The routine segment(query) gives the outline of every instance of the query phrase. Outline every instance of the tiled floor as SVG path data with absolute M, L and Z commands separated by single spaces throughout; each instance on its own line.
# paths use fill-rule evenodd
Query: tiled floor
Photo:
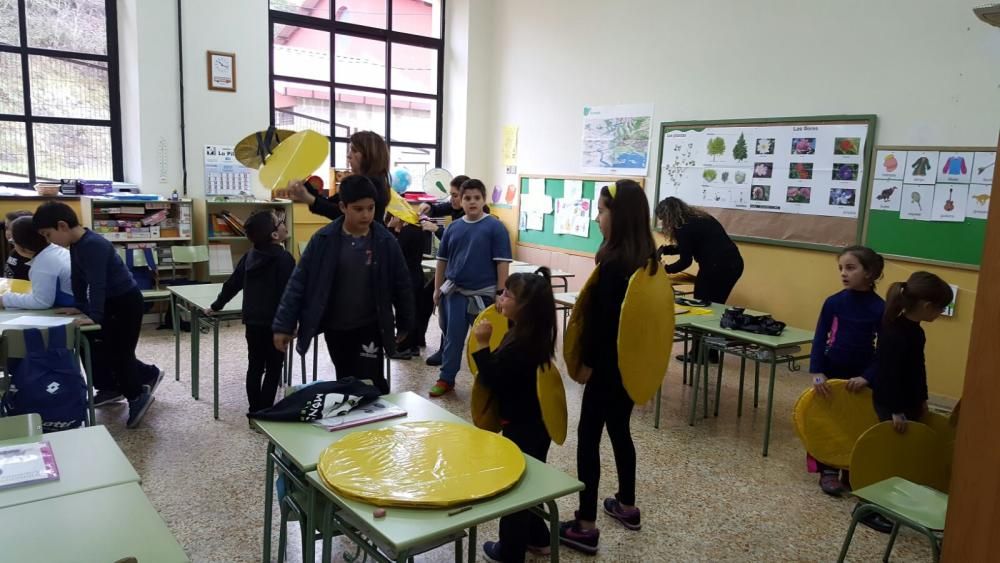
M 752 409 L 752 378 L 749 382 L 743 418 L 736 417 L 736 369 L 732 366 L 724 383 L 720 416 L 686 425 L 690 388 L 682 385 L 679 367 L 673 365 L 666 380 L 661 429 L 653 428 L 653 405 L 637 406 L 631 422 L 638 455 L 638 504 L 643 512 L 643 530 L 630 532 L 602 514 L 599 519 L 602 535 L 600 554 L 589 558 L 563 548 L 562 561 L 768 561 L 835 561 L 854 501 L 827 497 L 818 490 L 815 476 L 805 473 L 803 453 L 789 420 L 793 402 L 807 383 L 803 375 L 780 370 L 775 392 L 775 408 L 770 457 L 760 456 L 766 410 L 763 398 L 759 410 Z M 243 381 L 246 358 L 242 327 L 233 324 L 221 334 L 221 420 L 212 420 L 210 338 L 203 336 L 201 401 L 190 398 L 188 334 L 183 334 L 181 382 L 173 381 L 173 336 L 169 331 L 145 330 L 140 345 L 140 356 L 163 367 L 168 373 L 142 426 L 132 431 L 124 429 L 125 405 L 99 409 L 99 421 L 107 425 L 142 477 L 142 487 L 194 562 L 259 562 L 261 550 L 265 439 L 248 429 Z M 393 391 L 413 390 L 423 395 L 436 378 L 436 370 L 417 359 L 393 363 Z M 849 561 L 879 561 L 887 537 L 859 526 Z M 931 553 L 920 537 L 903 530 L 892 561 L 927 561 Z M 549 464 L 575 475 L 575 432 L 571 431 L 565 444 L 550 449 Z M 442 406 L 468 419 L 470 376 L 461 376 L 456 392 L 439 401 Z M 600 496 L 610 496 L 616 489 L 614 465 L 606 439 Z M 566 378 L 571 430 L 576 428 L 582 388 Z M 454 561 L 453 549 L 446 547 L 419 557 L 417 561 Z M 290 561 L 301 561 L 297 530 L 291 530 Z M 330 377 L 333 369 L 323 349 L 320 354 L 321 377 Z M 480 528 L 479 540 L 495 539 L 495 522 Z M 570 515 L 575 508 L 576 496 L 560 501 L 561 514 Z M 428 342 L 437 342 L 435 327 L 428 334 Z

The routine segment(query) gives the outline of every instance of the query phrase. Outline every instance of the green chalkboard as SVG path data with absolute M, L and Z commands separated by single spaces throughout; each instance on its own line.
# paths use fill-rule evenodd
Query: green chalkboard
M 899 211 L 869 209 L 864 240 L 866 245 L 882 254 L 912 261 L 946 265 L 972 269 L 978 269 L 983 251 L 987 221 L 981 218 L 967 218 L 960 222 L 944 222 L 911 220 L 901 219 Z M 995 148 L 985 147 L 949 147 L 875 146 L 875 153 L 883 152 L 902 153 L 910 151 L 947 153 L 980 152 L 995 152 Z
M 589 237 L 586 238 L 572 235 L 554 234 L 554 214 L 544 214 L 544 229 L 539 231 L 520 229 L 518 235 L 519 242 L 584 253 L 592 254 L 596 253 L 603 239 L 596 221 L 590 221 Z M 563 197 L 564 181 L 568 179 L 582 179 L 578 177 L 572 178 L 545 177 L 545 194 L 555 199 Z M 604 183 L 614 179 L 583 179 L 583 198 L 592 200 L 595 196 L 595 187 L 598 182 Z M 542 176 L 524 176 L 520 178 L 521 194 L 528 193 L 529 178 Z

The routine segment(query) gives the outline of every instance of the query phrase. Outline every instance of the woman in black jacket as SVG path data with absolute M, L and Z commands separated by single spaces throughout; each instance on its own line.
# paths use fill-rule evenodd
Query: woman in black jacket
M 384 216 L 389 200 L 389 153 L 387 145 L 381 136 L 371 131 L 360 131 L 351 135 L 347 154 L 347 161 L 352 173 L 367 176 L 375 185 L 378 191 L 376 202 L 375 219 L 380 222 Z M 322 196 L 299 180 L 289 182 L 288 188 L 293 201 L 307 204 L 312 213 L 334 220 L 343 215 L 339 207 L 340 195 L 335 194 L 328 198 Z
M 677 197 L 667 197 L 656 206 L 656 216 L 663 234 L 674 243 L 660 248 L 661 255 L 679 255 L 679 260 L 666 266 L 667 273 L 677 273 L 689 268 L 693 261 L 698 262 L 699 270 L 695 281 L 694 298 L 724 305 L 744 270 L 744 263 L 738 248 L 717 219 L 702 210 L 689 206 Z

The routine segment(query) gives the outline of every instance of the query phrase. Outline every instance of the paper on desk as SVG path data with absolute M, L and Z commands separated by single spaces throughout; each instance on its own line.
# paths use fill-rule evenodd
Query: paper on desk
M 61 326 L 69 324 L 73 322 L 74 318 L 69 316 L 38 316 L 26 315 L 11 319 L 0 324 L 6 325 L 19 326 L 50 327 Z

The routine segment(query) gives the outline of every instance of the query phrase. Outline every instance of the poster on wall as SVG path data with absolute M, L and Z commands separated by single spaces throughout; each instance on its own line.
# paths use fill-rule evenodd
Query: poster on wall
M 554 234 L 561 234 L 577 236 L 585 238 L 589 236 L 591 199 L 580 199 L 560 198 L 555 201 L 555 213 L 553 230 Z
M 653 104 L 601 106 L 587 106 L 583 107 L 582 171 L 589 174 L 646 176 L 649 157 L 653 109 Z
M 692 205 L 766 212 L 780 212 L 822 216 L 857 218 L 861 204 L 862 183 L 868 126 L 864 124 L 818 124 L 716 126 L 693 130 L 669 130 L 664 133 L 660 177 L 660 198 L 673 195 Z
M 257 172 L 246 167 L 236 160 L 233 146 L 213 145 L 205 145 L 204 152 L 204 184 L 205 194 L 211 196 L 233 196 L 246 195 L 252 193 L 252 179 Z

